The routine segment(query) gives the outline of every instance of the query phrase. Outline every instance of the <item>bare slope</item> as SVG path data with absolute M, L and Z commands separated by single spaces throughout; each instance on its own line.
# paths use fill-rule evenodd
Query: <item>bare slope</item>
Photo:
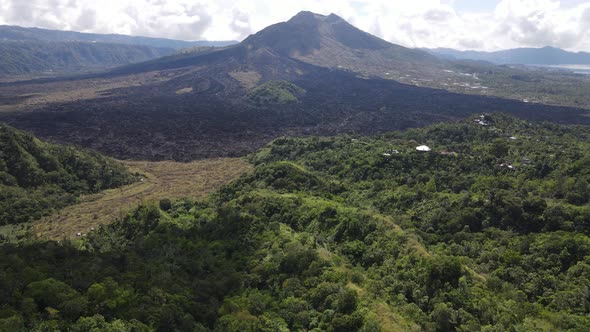
M 329 135 L 340 133 L 370 134 L 461 118 L 477 112 L 509 112 L 526 118 L 574 123 L 590 123 L 586 110 L 541 105 L 523 100 L 559 105 L 590 105 L 590 97 L 587 93 L 590 82 L 579 82 L 565 76 L 562 81 L 540 79 L 536 76 L 506 68 L 454 64 L 438 59 L 423 52 L 394 45 L 357 29 L 335 15 L 325 16 L 304 12 L 288 21 L 271 26 L 236 45 L 220 49 L 197 50 L 115 69 L 107 73 L 57 80 L 41 80 L 0 85 L 0 118 L 18 127 L 30 129 L 39 135 L 63 142 L 70 142 L 93 148 L 116 157 L 156 160 L 190 160 L 221 156 L 236 157 L 255 150 L 274 138 L 284 135 Z M 284 89 L 268 89 L 268 82 L 282 82 L 303 93 L 286 94 Z M 521 101 L 489 98 L 494 95 L 507 96 Z M 257 91 L 264 91 L 263 98 L 251 98 Z M 452 93 L 446 90 L 468 92 L 473 95 Z
M 342 69 L 360 73 L 367 75 L 388 78 L 396 77 L 400 78 L 406 75 L 425 77 L 444 74 L 444 69 L 449 69 L 452 65 L 420 50 L 411 49 L 390 43 L 363 31 L 353 26 L 335 14 L 326 16 L 308 12 L 301 12 L 288 21 L 271 26 L 244 40 L 243 44 L 254 48 L 269 47 L 284 55 L 312 64 L 324 67 Z
M 84 197 L 80 203 L 64 209 L 35 223 L 33 227 L 33 233 L 37 236 L 54 239 L 73 238 L 78 233 L 87 233 L 90 229 L 109 223 L 124 215 L 131 209 L 141 204 L 153 201 L 157 202 L 161 199 L 177 199 L 182 198 L 201 199 L 230 181 L 235 179 L 252 168 L 250 164 L 240 159 L 226 159 L 203 160 L 191 163 L 128 161 L 122 162 L 133 171 L 143 174 L 142 181 L 117 189 L 104 191 L 97 194 Z

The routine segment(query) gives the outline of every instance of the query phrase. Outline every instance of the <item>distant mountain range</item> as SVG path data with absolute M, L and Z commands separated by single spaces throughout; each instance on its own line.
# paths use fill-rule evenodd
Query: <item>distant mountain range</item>
M 102 70 L 113 67 L 150 60 L 175 53 L 173 48 L 160 48 L 142 45 L 133 45 L 106 43 L 94 43 L 74 41 L 66 42 L 50 42 L 29 40 L 27 41 L 6 41 L 0 42 L 0 77 L 8 77 L 30 75 L 58 75 Z
M 103 34 L 85 33 L 70 31 L 53 30 L 37 28 L 31 28 L 15 26 L 0 25 L 0 42 L 5 41 L 24 41 L 26 40 L 62 42 L 66 41 L 95 42 L 135 45 L 142 45 L 160 48 L 182 49 L 197 46 L 204 46 L 221 47 L 239 43 L 236 41 L 189 41 L 147 37 L 116 34 Z
M 16 127 L 29 130 L 42 137 L 92 148 L 120 158 L 189 160 L 216 156 L 242 156 L 283 135 L 332 135 L 341 133 L 374 134 L 461 118 L 477 113 L 503 111 L 534 119 L 590 123 L 586 111 L 540 104 L 544 102 L 590 105 L 587 82 L 578 83 L 569 77 L 548 78 L 528 71 L 485 64 L 458 63 L 438 58 L 423 51 L 392 44 L 358 29 L 334 14 L 326 16 L 303 11 L 290 20 L 269 26 L 238 44 L 220 48 L 195 49 L 148 61 L 116 68 L 107 72 L 75 77 L 0 84 L 0 119 Z M 550 94 L 546 91 L 564 86 L 562 90 Z
M 427 52 L 445 59 L 465 59 L 491 62 L 495 64 L 517 64 L 540 65 L 566 65 L 571 64 L 586 65 L 590 65 L 590 53 L 584 52 L 569 52 L 558 48 L 550 47 L 544 47 L 542 48 L 520 48 L 491 52 L 469 51 L 461 51 L 447 48 L 425 49 Z
M 237 43 L 233 41 L 188 41 L 109 34 L 94 34 L 13 26 L 0 26 L 0 77 L 6 78 L 47 75 L 51 76 L 104 70 L 113 67 L 146 61 L 173 54 L 180 49 L 191 49 L 207 47 L 221 47 Z

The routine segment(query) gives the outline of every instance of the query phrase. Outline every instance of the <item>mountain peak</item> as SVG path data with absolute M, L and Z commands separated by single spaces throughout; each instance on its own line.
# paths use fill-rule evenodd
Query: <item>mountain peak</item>
M 326 20 L 330 22 L 341 21 L 345 21 L 344 19 L 337 15 L 333 13 L 330 13 L 326 18 Z
M 322 19 L 326 17 L 326 16 L 320 14 L 314 13 L 310 11 L 301 11 L 298 13 L 289 20 L 289 22 L 301 20 L 310 19 Z
M 326 16 L 318 14 L 308 11 L 301 11 L 286 22 L 288 24 L 296 26 L 316 26 L 322 22 L 326 17 Z
M 328 45 L 332 48 L 339 47 L 353 49 L 382 49 L 392 47 L 389 43 L 356 28 L 336 14 L 323 15 L 303 10 L 286 22 L 275 24 L 245 39 L 244 44 L 255 47 L 267 47 L 286 55 L 306 55 Z
M 301 11 L 290 19 L 287 23 L 294 24 L 317 24 L 322 22 L 331 23 L 335 23 L 340 22 L 348 24 L 346 21 L 339 16 L 333 13 L 326 15 L 319 14 L 308 11 Z

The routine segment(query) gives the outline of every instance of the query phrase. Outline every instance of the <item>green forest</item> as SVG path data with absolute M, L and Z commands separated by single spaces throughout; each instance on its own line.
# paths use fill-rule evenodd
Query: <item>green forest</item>
M 120 164 L 95 152 L 79 149 L 75 147 L 47 143 L 39 140 L 30 134 L 0 123 L 0 225 L 25 223 L 40 218 L 68 205 L 74 204 L 80 195 L 97 192 L 105 189 L 118 187 L 132 182 L 136 179 Z
M 168 48 L 159 48 L 147 46 L 96 42 L 64 41 L 45 41 L 37 40 L 19 41 L 3 40 L 0 44 L 0 77 L 7 77 L 19 75 L 62 74 L 69 74 L 81 72 L 86 72 L 151 60 L 156 58 L 173 54 L 175 50 Z
M 279 138 L 247 158 L 256 168 L 203 201 L 167 200 L 138 207 L 123 218 L 74 241 L 61 242 L 25 239 L 17 243 L 5 241 L 0 247 L 0 331 L 414 331 L 590 331 L 590 127 L 534 123 L 499 114 L 478 116 L 462 121 L 370 137 L 345 135 L 336 137 Z M 34 187 L 51 182 L 49 173 L 66 174 L 52 182 L 68 195 L 126 182 L 129 178 L 121 170 L 115 181 L 92 175 L 67 173 L 72 153 L 51 153 L 55 171 L 43 167 L 38 154 L 29 153 L 24 160 L 42 170 Z M 20 178 L 5 171 L 11 165 L 5 154 L 0 168 L 5 188 Z M 24 154 L 22 145 L 11 145 L 12 150 Z M 416 151 L 421 144 L 429 147 L 431 151 Z M 32 188 L 33 184 L 19 183 L 21 187 Z
M 250 92 L 248 94 L 248 98 L 257 105 L 276 104 L 283 104 L 299 102 L 298 96 L 303 95 L 306 91 L 291 82 L 285 81 L 270 81 L 255 88 Z

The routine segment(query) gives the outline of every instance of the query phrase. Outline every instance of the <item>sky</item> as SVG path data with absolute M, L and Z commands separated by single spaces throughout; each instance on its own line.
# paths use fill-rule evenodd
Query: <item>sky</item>
M 114 33 L 188 40 L 239 40 L 272 24 L 286 20 L 303 10 L 324 14 L 335 13 L 359 28 L 394 43 L 409 47 L 443 47 L 491 51 L 519 47 L 535 47 L 552 46 L 574 51 L 590 51 L 590 0 L 356 0 L 299 0 L 293 1 L 267 0 L 21 0 L 0 0 L 0 24 L 100 33 Z

